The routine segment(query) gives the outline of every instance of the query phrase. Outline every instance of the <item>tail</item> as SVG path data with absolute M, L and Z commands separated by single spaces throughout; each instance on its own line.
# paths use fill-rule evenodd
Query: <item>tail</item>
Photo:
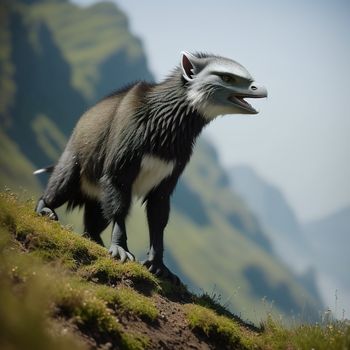
M 54 169 L 55 166 L 53 165 L 49 165 L 51 166 L 48 166 L 44 168 L 39 169 L 33 172 L 34 175 L 37 175 L 43 173 L 52 173 Z

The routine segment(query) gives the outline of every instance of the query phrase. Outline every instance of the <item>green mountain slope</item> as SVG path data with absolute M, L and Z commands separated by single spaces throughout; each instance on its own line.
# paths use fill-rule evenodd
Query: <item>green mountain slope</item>
M 212 349 L 271 350 L 283 349 L 298 350 L 315 349 L 324 350 L 347 349 L 350 345 L 350 326 L 345 322 L 333 322 L 329 320 L 321 325 L 296 327 L 288 330 L 269 318 L 262 329 L 243 322 L 206 296 L 197 297 L 189 293 L 183 286 L 173 287 L 155 277 L 137 263 L 120 264 L 110 258 L 103 248 L 44 218 L 40 218 L 33 213 L 31 207 L 34 203 L 20 204 L 13 196 L 0 193 L 0 321 L 0 349 L 48 349 L 52 350 L 67 349 L 131 349 L 135 350 L 168 348 L 173 349 Z
M 29 18 L 35 22 L 44 21 L 49 27 L 65 58 L 72 68 L 72 85 L 91 103 L 114 90 L 126 84 L 136 80 L 153 80 L 152 76 L 147 67 L 147 63 L 140 40 L 130 33 L 127 17 L 113 4 L 109 2 L 100 2 L 82 9 L 67 2 L 56 3 L 46 2 L 41 2 L 30 7 Z
M 25 190 L 30 192 L 30 194 L 39 194 L 41 190 L 40 185 L 36 177 L 30 175 L 34 171 L 34 167 L 20 151 L 15 143 L 0 129 L 0 177 L 1 191 L 3 191 L 5 186 L 17 191 L 18 192 Z
M 18 146 L 20 152 L 14 153 L 15 162 L 10 162 L 1 148 L 1 168 L 4 173 L 14 174 L 17 170 L 25 177 L 32 179 L 32 168 L 28 166 L 28 160 L 37 167 L 57 159 L 81 110 L 111 90 L 131 80 L 151 77 L 139 40 L 130 34 L 125 16 L 111 3 L 102 3 L 82 9 L 67 2 L 47 1 L 18 2 L 12 0 L 2 13 L 4 35 L 0 36 L 5 54 L 0 57 L 0 70 L 6 72 L 5 81 L 1 86 L 5 87 L 8 104 L 1 114 L 2 127 L 12 143 Z M 267 307 L 260 299 L 274 300 L 274 311 L 285 315 L 302 314 L 303 319 L 316 319 L 321 306 L 274 254 L 269 240 L 257 221 L 239 197 L 230 190 L 227 177 L 212 146 L 204 141 L 199 144 L 173 198 L 173 209 L 166 235 L 166 261 L 194 290 L 203 289 L 210 292 L 216 286 L 215 293 L 222 294 L 223 302 L 229 297 L 233 310 L 255 320 L 264 317 Z M 141 258 L 147 247 L 146 225 L 142 208 L 136 207 L 128 223 L 130 244 Z M 65 216 L 60 211 L 62 222 L 79 227 L 80 216 L 76 214 Z M 26 182 L 34 192 L 36 189 L 31 179 Z M 10 178 L 1 177 L 2 185 L 6 185 Z M 108 242 L 109 235 L 106 231 L 104 239 Z M 26 183 L 21 177 L 18 182 Z
M 152 80 L 139 40 L 130 33 L 125 15 L 110 3 L 100 3 L 84 10 L 67 2 L 51 1 L 31 1 L 29 5 L 20 1 L 0 3 L 2 19 L 0 41 L 1 46 L 0 65 L 1 77 L 0 82 L 2 102 L 0 112 L 2 125 L 8 135 L 15 140 L 24 154 L 38 167 L 56 160 L 79 116 L 91 104 L 113 90 L 120 88 L 137 79 Z
M 70 84 L 71 68 L 62 56 L 60 48 L 56 44 L 49 29 L 45 23 L 41 21 L 33 22 L 28 19 L 28 6 L 11 2 L 12 7 L 1 4 L 2 15 L 5 19 L 3 28 L 5 40 L 1 43 L 4 50 L 9 52 L 1 62 L 1 70 L 9 71 L 2 87 L 8 100 L 1 114 L 2 128 L 17 144 L 22 153 L 35 165 L 44 165 L 56 160 L 66 141 L 67 136 L 71 131 L 77 118 L 85 108 L 85 102 L 79 93 Z

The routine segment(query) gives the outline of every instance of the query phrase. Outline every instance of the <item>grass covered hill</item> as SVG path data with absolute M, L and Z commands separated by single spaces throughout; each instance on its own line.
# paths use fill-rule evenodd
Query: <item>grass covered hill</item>
M 156 278 L 136 262 L 121 264 L 109 258 L 105 249 L 48 219 L 36 216 L 32 211 L 32 203 L 21 203 L 12 194 L 0 194 L 0 322 L 0 349 L 7 349 L 120 349 L 157 349 L 162 348 L 191 349 L 328 349 L 346 349 L 350 347 L 350 326 L 344 322 L 326 322 L 322 325 L 297 327 L 288 329 L 269 318 L 260 328 L 243 322 L 206 295 L 196 296 L 188 292 L 184 286 L 175 287 Z

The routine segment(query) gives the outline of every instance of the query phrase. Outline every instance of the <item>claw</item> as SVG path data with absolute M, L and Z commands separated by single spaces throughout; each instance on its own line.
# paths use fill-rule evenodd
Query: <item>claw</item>
M 147 269 L 152 273 L 154 273 L 155 269 L 155 266 L 153 265 L 149 265 L 151 266 Z
M 130 252 L 126 251 L 126 254 L 129 260 L 131 261 L 135 261 L 135 259 L 134 254 L 133 256 Z
M 58 221 L 58 217 L 56 213 L 52 209 L 45 207 L 40 210 L 39 215 L 48 217 L 50 219 L 56 221 Z
M 135 261 L 135 259 L 134 255 L 122 247 L 117 245 L 111 245 L 111 246 L 108 251 L 112 258 L 114 258 L 119 259 L 121 263 L 123 263 L 127 261 Z
M 35 212 L 42 216 L 46 216 L 50 219 L 53 220 L 58 221 L 58 217 L 56 213 L 53 209 L 49 208 L 43 199 L 41 197 L 37 203 L 36 207 L 35 208 Z
M 126 261 L 127 257 L 125 250 L 119 247 L 118 246 L 118 251 L 121 264 L 122 263 L 124 263 Z
M 174 274 L 165 266 L 163 262 L 158 262 L 150 260 L 147 260 L 142 262 L 143 267 L 144 266 L 152 273 L 156 276 L 162 278 L 170 280 L 170 282 L 176 285 L 180 285 L 180 281 L 179 277 Z

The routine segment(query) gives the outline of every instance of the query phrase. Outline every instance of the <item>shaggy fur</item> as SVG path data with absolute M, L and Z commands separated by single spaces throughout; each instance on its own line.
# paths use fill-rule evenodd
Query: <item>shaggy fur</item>
M 101 245 L 100 233 L 113 221 L 113 228 L 110 251 L 111 255 L 123 261 L 134 259 L 127 246 L 125 219 L 128 213 L 133 195 L 143 198 L 146 205 L 150 236 L 150 246 L 148 259 L 144 264 L 155 274 L 178 280 L 163 264 L 163 232 L 168 220 L 170 207 L 170 197 L 179 178 L 190 158 L 196 139 L 204 127 L 214 117 L 217 111 L 228 111 L 236 114 L 237 106 L 223 92 L 231 94 L 230 86 L 226 90 L 218 72 L 210 76 L 209 62 L 220 68 L 220 61 L 223 68 L 244 74 L 248 85 L 251 83 L 249 73 L 246 74 L 244 68 L 233 61 L 216 56 L 202 55 L 195 56 L 183 53 L 182 64 L 165 81 L 159 84 L 137 83 L 110 95 L 95 105 L 81 117 L 63 153 L 53 171 L 44 194 L 37 204 L 36 211 L 56 217 L 54 209 L 68 202 L 69 209 L 79 206 L 85 206 L 84 221 L 86 234 Z M 194 79 L 197 73 L 206 72 L 202 67 L 206 67 L 209 73 L 203 78 Z M 248 113 L 250 107 L 244 107 L 243 112 Z M 210 111 L 210 118 L 202 111 Z

